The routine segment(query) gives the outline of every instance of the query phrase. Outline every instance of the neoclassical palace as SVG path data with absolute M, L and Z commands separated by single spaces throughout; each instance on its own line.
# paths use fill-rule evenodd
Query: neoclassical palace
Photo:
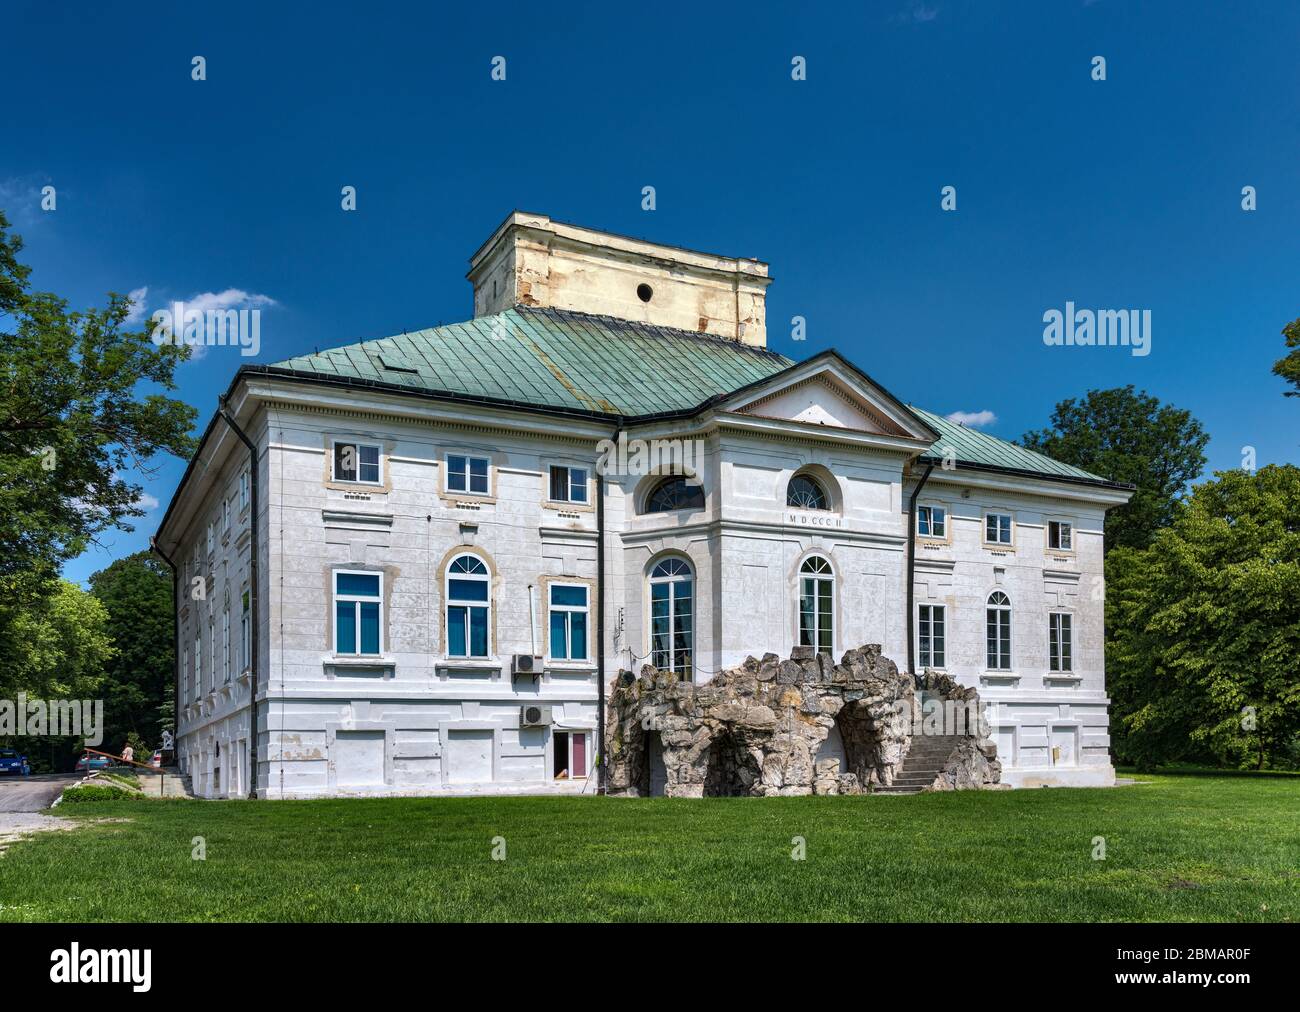
M 474 319 L 238 370 L 159 528 L 154 545 L 177 572 L 177 757 L 200 795 L 263 797 L 600 791 L 602 702 L 617 673 L 650 664 L 696 682 L 768 651 L 787 657 L 795 645 L 833 654 L 874 642 L 906 672 L 937 671 L 980 690 L 1007 784 L 1102 785 L 1112 783 L 1103 654 L 1102 517 L 1132 491 L 903 402 L 834 350 L 795 362 L 766 348 L 767 265 L 646 242 L 513 212 L 470 258 Z

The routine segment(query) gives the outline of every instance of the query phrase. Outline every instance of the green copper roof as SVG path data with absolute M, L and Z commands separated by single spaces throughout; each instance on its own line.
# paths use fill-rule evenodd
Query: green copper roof
M 724 339 L 607 317 L 517 306 L 498 314 L 293 358 L 270 367 L 325 377 L 370 380 L 419 390 L 509 403 L 629 417 L 683 411 L 788 368 L 793 361 L 775 353 Z
M 1106 480 L 1074 466 L 1056 461 L 1046 456 L 993 436 L 948 420 L 943 417 L 910 405 L 912 411 L 939 433 L 941 438 L 932 445 L 930 454 L 940 459 L 947 455 L 950 447 L 959 464 L 973 464 L 1004 470 L 1020 471 L 1052 476 L 1101 482 Z
M 300 356 L 268 366 L 247 367 L 249 371 L 407 389 L 421 394 L 595 415 L 637 417 L 693 411 L 709 401 L 761 381 L 797 364 L 784 356 L 727 339 L 585 313 L 519 306 L 495 315 Z M 942 436 L 930 449 L 940 459 L 951 446 L 959 463 L 1077 481 L 1104 482 L 1097 476 L 914 407 L 910 409 Z

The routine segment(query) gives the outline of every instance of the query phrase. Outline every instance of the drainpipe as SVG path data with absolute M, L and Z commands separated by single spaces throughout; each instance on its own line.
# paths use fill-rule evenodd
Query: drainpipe
M 258 672 L 260 611 L 258 569 L 259 547 L 258 527 L 259 509 L 259 496 L 258 459 L 256 447 L 227 410 L 226 398 L 223 394 L 219 399 L 219 414 L 248 450 L 250 465 L 250 625 L 250 723 L 249 746 L 249 800 L 256 800 L 256 789 L 258 745 L 257 694 L 259 682 Z
M 180 657 L 179 626 L 179 601 L 180 587 L 178 567 L 160 548 L 155 537 L 150 537 L 150 547 L 167 565 L 172 572 L 173 588 L 173 604 L 172 615 L 174 659 L 173 742 L 173 758 L 179 769 L 179 700 L 181 692 L 180 680 L 181 674 L 179 665 Z
M 597 632 L 598 642 L 597 659 L 598 703 L 597 732 L 600 763 L 597 769 L 597 795 L 603 795 L 606 791 L 606 769 L 607 759 L 606 738 L 605 663 L 605 528 L 604 505 L 604 476 L 598 463 L 595 469 L 597 544 Z M 622 426 L 621 418 L 612 435 L 613 444 L 617 445 Z
M 915 662 L 915 637 L 914 633 L 915 613 L 914 599 L 915 593 L 914 578 L 916 542 L 916 502 L 934 467 L 934 462 L 927 464 L 927 468 L 910 496 L 908 513 L 909 533 L 907 545 L 907 585 L 906 589 L 907 611 L 907 652 L 909 673 L 916 677 Z

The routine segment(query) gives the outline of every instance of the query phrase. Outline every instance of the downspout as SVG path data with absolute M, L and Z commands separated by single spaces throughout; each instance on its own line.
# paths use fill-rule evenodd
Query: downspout
M 606 767 L 607 763 L 606 730 L 605 672 L 605 526 L 604 503 L 604 474 L 599 463 L 595 469 L 597 545 L 597 636 L 598 640 L 597 659 L 598 703 L 597 732 L 599 755 L 599 764 L 597 768 L 597 795 L 603 795 L 606 791 Z M 621 418 L 612 435 L 612 441 L 616 447 L 622 427 Z
M 916 502 L 934 467 L 934 463 L 930 462 L 910 497 L 908 513 L 909 533 L 907 545 L 907 585 L 906 589 L 907 611 L 907 645 L 908 671 L 915 679 L 915 637 L 914 633 L 915 615 L 914 599 L 915 595 L 915 584 L 914 577 L 917 528 L 916 517 Z
M 180 680 L 179 603 L 180 588 L 178 567 L 160 548 L 155 537 L 150 537 L 150 548 L 165 562 L 172 572 L 173 588 L 173 604 L 172 615 L 174 656 L 173 661 L 174 675 L 173 724 L 173 759 L 179 769 L 179 750 L 178 746 L 179 730 L 179 700 L 181 692 Z
M 259 494 L 258 459 L 256 447 L 227 410 L 226 395 L 219 397 L 219 414 L 249 451 L 250 491 L 251 502 L 250 517 L 250 572 L 249 576 L 250 608 L 250 720 L 249 747 L 249 800 L 255 800 L 258 763 L 258 733 L 257 706 L 259 646 L 259 630 L 260 624 L 258 564 L 259 552 Z

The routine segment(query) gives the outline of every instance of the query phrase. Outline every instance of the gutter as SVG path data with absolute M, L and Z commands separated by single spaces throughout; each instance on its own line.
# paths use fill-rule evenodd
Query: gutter
M 935 465 L 931 461 L 910 496 L 908 512 L 909 534 L 907 542 L 907 585 L 906 589 L 907 611 L 907 646 L 908 670 L 915 680 L 915 603 L 915 582 L 914 578 L 917 529 L 916 516 L 916 506 L 917 500 Z
M 180 586 L 178 566 L 160 548 L 155 537 L 150 537 L 150 547 L 167 565 L 172 572 L 173 592 L 173 603 L 172 614 L 173 636 L 174 697 L 173 704 L 173 759 L 179 770 L 179 751 L 177 747 L 179 736 L 179 700 L 181 692 L 180 681 L 181 677 L 180 664 L 179 620 Z
M 249 800 L 256 800 L 256 785 L 258 770 L 258 733 L 257 706 L 260 614 L 258 562 L 259 556 L 259 485 L 258 458 L 256 446 L 236 422 L 227 409 L 227 395 L 219 397 L 218 413 L 248 450 L 250 463 L 250 572 L 249 576 L 250 610 L 250 721 L 249 744 Z

